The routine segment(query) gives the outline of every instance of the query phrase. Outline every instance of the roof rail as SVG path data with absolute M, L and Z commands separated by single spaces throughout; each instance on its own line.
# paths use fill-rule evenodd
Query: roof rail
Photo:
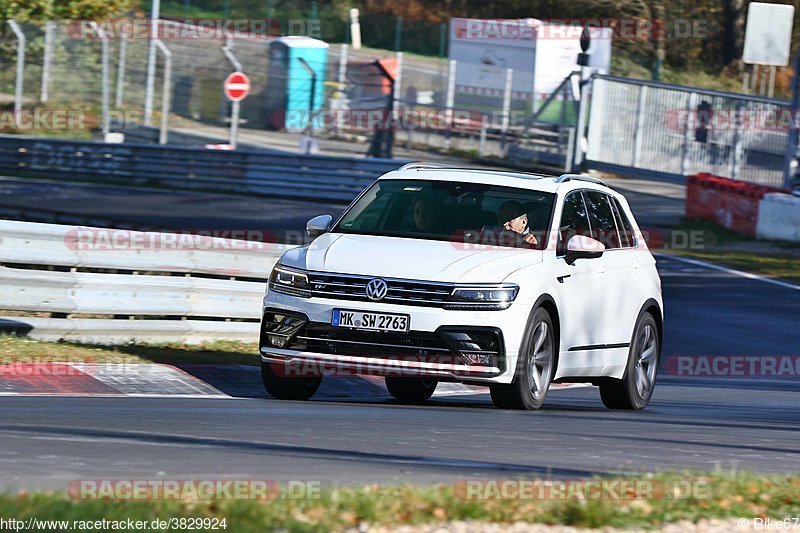
M 457 170 L 479 172 L 489 172 L 510 175 L 522 175 L 537 178 L 554 178 L 555 176 L 539 173 L 507 169 L 493 168 L 467 167 L 435 162 L 412 162 L 404 165 L 396 170 L 400 171 L 418 169 L 440 169 Z
M 573 180 L 582 181 L 598 184 L 606 187 L 609 186 L 601 180 L 593 177 L 579 174 L 563 174 L 555 180 L 557 184 L 558 183 L 562 183 Z
M 406 164 L 402 166 L 396 170 L 401 171 L 415 169 L 434 169 L 439 168 L 443 169 L 452 168 L 459 168 L 452 165 L 442 163 L 428 162 L 412 162 Z

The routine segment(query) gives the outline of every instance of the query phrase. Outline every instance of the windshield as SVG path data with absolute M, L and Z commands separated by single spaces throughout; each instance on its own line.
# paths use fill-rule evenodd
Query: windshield
M 432 240 L 444 240 L 480 244 L 544 249 L 555 196 L 551 193 L 476 183 L 424 180 L 381 180 L 373 184 L 343 216 L 333 231 L 343 233 L 391 236 Z

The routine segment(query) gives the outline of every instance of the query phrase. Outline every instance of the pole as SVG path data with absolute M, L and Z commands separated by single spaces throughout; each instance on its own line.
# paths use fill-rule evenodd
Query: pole
M 309 137 L 313 136 L 313 127 L 315 104 L 316 78 L 317 78 L 316 73 L 303 58 L 298 58 L 298 59 L 309 74 L 311 83 L 310 86 L 309 109 L 309 115 L 306 126 L 305 133 Z M 306 145 L 310 151 L 310 143 Z
M 152 123 L 153 100 L 155 78 L 156 60 L 156 42 L 158 37 L 160 10 L 160 0 L 152 0 L 151 12 L 149 44 L 147 66 L 145 95 L 144 112 L 144 125 L 148 126 Z
M 401 96 L 402 70 L 403 66 L 403 52 L 396 52 L 396 72 L 393 87 L 393 111 L 396 115 L 399 109 L 399 105 Z
M 769 82 L 768 91 L 768 95 L 770 98 L 774 97 L 774 90 L 776 71 L 776 67 L 771 65 L 770 70 Z
M 339 111 L 344 108 L 346 89 L 346 79 L 348 48 L 348 44 L 344 43 L 340 45 L 340 47 L 337 82 L 337 90 L 336 97 L 331 103 L 332 109 L 336 111 L 335 116 L 335 131 L 338 135 L 341 126 L 340 124 L 341 114 Z
M 482 117 L 480 134 L 479 141 L 479 158 L 484 158 L 486 149 L 487 125 L 487 116 L 484 114 Z
M 797 169 L 798 135 L 798 126 L 794 119 L 800 111 L 800 53 L 793 60 L 794 74 L 791 85 L 792 91 L 791 111 L 790 116 L 792 118 L 788 132 L 786 149 L 784 159 L 784 188 L 791 189 Z
M 449 60 L 448 83 L 446 97 L 446 108 L 445 112 L 447 129 L 445 134 L 444 149 L 449 151 L 450 145 L 450 138 L 452 126 L 455 88 L 455 81 L 457 69 L 457 64 L 456 60 Z
M 395 38 L 394 51 L 397 52 L 400 50 L 403 21 L 403 18 L 399 16 L 396 19 Z
M 501 128 L 504 140 L 506 133 L 510 123 L 510 112 L 513 81 L 513 69 L 507 67 L 506 72 L 502 108 L 502 119 Z
M 588 52 L 591 40 L 591 35 L 589 27 L 585 26 L 580 39 L 580 43 L 583 53 L 579 54 L 578 63 L 580 66 L 580 97 L 574 142 L 573 159 L 571 169 L 572 172 L 576 172 L 580 167 L 583 162 L 584 156 L 586 115 L 588 110 L 588 101 L 589 85 L 591 77 L 591 69 L 589 68 L 590 56 Z
M 159 144 L 166 144 L 168 139 L 168 131 L 170 107 L 171 80 L 172 74 L 172 53 L 160 40 L 156 40 L 156 45 L 163 54 L 165 58 L 164 74 L 162 98 L 162 113 L 159 140 Z
M 266 4 L 267 26 L 267 35 L 271 35 L 273 12 L 273 4 L 272 0 L 267 0 Z M 277 33 L 280 34 L 280 31 Z
M 757 87 L 759 75 L 759 64 L 754 64 L 752 78 L 752 83 L 751 94 L 755 93 L 758 87 Z
M 359 10 L 356 8 L 352 8 L 349 10 L 351 45 L 354 50 L 359 50 L 361 47 L 361 35 L 359 17 Z
M 55 25 L 52 21 L 48 21 L 45 25 L 43 60 L 40 99 L 41 103 L 46 103 L 49 98 L 49 88 L 51 69 L 54 40 L 54 35 Z
M 231 111 L 231 119 L 229 139 L 229 143 L 235 150 L 238 140 L 238 134 L 240 110 L 240 102 L 236 101 L 233 101 Z M 221 49 L 226 57 L 231 63 L 236 71 L 243 72 L 243 66 L 233 53 L 232 50 L 234 42 L 231 33 L 226 33 L 226 45 Z
M 122 33 L 120 42 L 119 55 L 117 70 L 116 95 L 115 96 L 115 107 L 118 109 L 122 107 L 123 103 L 125 79 L 126 58 L 127 40 L 127 35 Z
M 101 40 L 101 72 L 102 82 L 101 90 L 102 112 L 102 130 L 104 137 L 110 132 L 109 115 L 110 81 L 109 72 L 109 43 L 107 34 L 94 23 L 93 23 L 98 34 Z
M 240 101 L 233 101 L 232 104 L 231 122 L 229 139 L 229 143 L 232 148 L 236 149 L 237 145 L 240 111 Z
M 585 138 L 585 126 L 588 103 L 589 82 L 590 78 L 588 71 L 589 67 L 581 67 L 580 100 L 576 127 L 574 156 L 573 165 L 571 171 L 576 173 L 583 161 L 584 154 L 583 149 Z
M 346 76 L 348 56 L 348 44 L 345 43 L 340 46 L 340 50 L 338 70 L 337 88 L 340 93 L 344 93 L 346 86 Z
M 439 50 L 438 54 L 439 58 L 443 58 L 445 54 L 446 36 L 447 27 L 445 23 L 440 24 L 439 46 Z
M 16 70 L 15 91 L 14 106 L 15 122 L 17 121 L 22 108 L 22 103 L 24 84 L 24 73 L 25 59 L 26 37 L 15 20 L 8 20 L 8 23 L 17 39 L 17 61 Z

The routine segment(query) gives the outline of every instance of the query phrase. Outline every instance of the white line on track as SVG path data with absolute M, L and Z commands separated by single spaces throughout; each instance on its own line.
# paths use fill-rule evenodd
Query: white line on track
M 687 258 L 670 254 L 653 254 L 658 258 L 669 258 L 681 262 L 724 272 L 749 279 L 756 280 L 794 290 L 800 290 L 800 285 L 796 285 L 791 283 L 773 279 L 751 273 L 738 270 L 699 260 Z

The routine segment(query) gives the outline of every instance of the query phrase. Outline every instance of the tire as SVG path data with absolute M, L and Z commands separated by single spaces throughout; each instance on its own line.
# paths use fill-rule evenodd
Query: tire
M 423 403 L 430 398 L 439 383 L 434 379 L 411 377 L 389 377 L 388 375 L 385 379 L 386 386 L 390 394 L 396 399 L 404 403 L 411 404 L 419 404 Z
M 655 320 L 650 313 L 646 312 L 638 319 L 631 342 L 626 369 L 622 379 L 613 379 L 600 383 L 600 393 L 603 404 L 609 409 L 641 410 L 646 407 L 649 402 L 656 384 L 657 370 L 660 357 L 660 342 L 658 330 Z
M 266 363 L 262 361 L 261 365 L 262 375 L 262 380 L 267 393 L 275 398 L 283 400 L 308 400 L 315 394 L 322 380 L 322 376 L 296 376 L 286 375 L 288 372 L 281 372 L 282 363 Z
M 554 374 L 557 361 L 558 347 L 550 314 L 544 308 L 537 308 L 532 315 L 525 332 L 521 346 L 514 379 L 511 384 L 498 384 L 490 386 L 491 397 L 496 407 L 506 409 L 538 410 L 542 406 Z

